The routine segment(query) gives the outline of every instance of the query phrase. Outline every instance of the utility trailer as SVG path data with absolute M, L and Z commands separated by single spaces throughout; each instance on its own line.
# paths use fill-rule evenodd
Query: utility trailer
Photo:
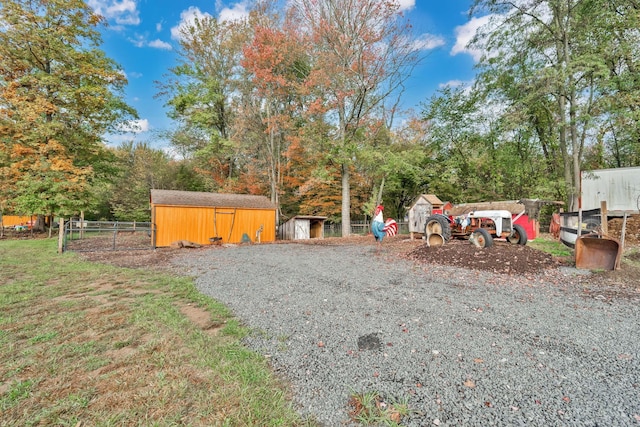
M 441 246 L 453 238 L 466 239 L 480 248 L 493 246 L 493 238 L 503 238 L 514 244 L 526 245 L 528 238 L 524 227 L 513 223 L 520 217 L 512 218 L 511 212 L 504 210 L 479 210 L 470 212 L 465 215 L 455 216 L 449 216 L 438 214 L 430 216 L 426 221 L 425 230 L 427 245 L 432 246 Z

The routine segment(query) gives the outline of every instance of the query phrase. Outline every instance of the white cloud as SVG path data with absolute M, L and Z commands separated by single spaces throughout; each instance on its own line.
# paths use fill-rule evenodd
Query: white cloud
M 451 88 L 462 86 L 466 83 L 465 82 L 461 80 L 451 80 L 444 83 L 440 83 L 439 86 L 440 89 L 443 89 L 449 87 L 453 87 Z
M 244 0 L 238 3 L 237 3 L 230 8 L 226 7 L 221 10 L 219 14 L 219 21 L 222 22 L 243 20 L 249 16 L 247 1 Z
M 419 36 L 414 42 L 414 49 L 420 51 L 427 50 L 431 50 L 441 46 L 445 45 L 445 39 L 439 36 L 434 35 L 425 33 Z
M 398 3 L 400 7 L 399 6 L 399 11 L 410 10 L 414 8 L 415 6 L 416 1 L 414 0 L 399 0 Z
M 163 27 L 163 22 L 159 22 L 157 23 L 156 23 L 155 27 L 157 32 L 161 32 Z
M 149 47 L 165 50 L 172 50 L 172 46 L 168 43 L 158 39 L 151 41 L 148 44 Z
M 141 48 L 145 46 L 146 42 L 145 36 L 137 34 L 136 33 L 135 38 L 129 38 L 129 41 L 135 46 Z
M 157 39 L 152 41 L 148 41 L 145 35 L 136 34 L 134 38 L 129 38 L 129 41 L 135 46 L 139 48 L 148 47 L 165 50 L 172 50 L 172 46 L 168 43 Z
M 150 127 L 148 119 L 140 119 L 138 120 L 131 120 L 127 122 L 120 125 L 119 130 L 127 133 L 131 133 L 138 134 L 149 131 Z
M 213 18 L 209 13 L 202 13 L 196 6 L 190 6 L 188 10 L 183 10 L 180 14 L 180 22 L 176 26 L 171 28 L 171 38 L 175 40 L 179 40 L 182 36 L 182 30 L 189 27 L 193 25 L 193 24 L 196 19 L 201 19 L 206 17 Z
M 470 21 L 463 25 L 455 28 L 456 42 L 451 51 L 451 55 L 464 54 L 470 54 L 477 63 L 480 60 L 484 52 L 483 50 L 475 49 L 470 49 L 468 46 L 469 42 L 474 38 L 479 28 L 489 23 L 493 15 L 488 15 L 478 18 L 474 17 Z
M 135 0 L 89 0 L 87 3 L 96 13 L 102 15 L 108 20 L 113 20 L 120 25 L 137 25 L 141 22 L 137 8 L 137 4 Z
M 133 72 L 129 73 L 129 75 L 131 78 L 140 78 L 144 75 L 142 73 L 137 72 Z

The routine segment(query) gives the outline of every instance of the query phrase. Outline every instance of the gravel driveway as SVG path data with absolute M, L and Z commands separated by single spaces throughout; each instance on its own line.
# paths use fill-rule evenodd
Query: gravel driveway
M 349 425 L 349 397 L 354 393 L 377 392 L 388 402 L 407 402 L 412 414 L 402 419 L 401 426 L 487 426 L 491 425 L 580 426 L 640 426 L 640 308 L 637 301 L 587 298 L 573 269 L 557 270 L 537 276 L 519 277 L 417 263 L 395 257 L 372 246 L 317 246 L 294 244 L 240 246 L 192 252 L 176 260 L 188 274 L 196 275 L 199 290 L 227 305 L 253 331 L 246 344 L 271 360 L 274 370 L 289 380 L 300 414 L 314 418 L 323 426 Z

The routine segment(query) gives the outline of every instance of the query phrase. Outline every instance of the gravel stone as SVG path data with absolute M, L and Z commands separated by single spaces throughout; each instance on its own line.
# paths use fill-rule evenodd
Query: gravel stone
M 182 271 L 195 276 L 199 290 L 228 306 L 251 331 L 245 344 L 269 359 L 274 371 L 290 382 L 295 405 L 301 414 L 325 426 L 354 425 L 349 416 L 349 398 L 352 394 L 375 391 L 387 402 L 407 402 L 411 413 L 400 421 L 405 426 L 438 425 L 442 426 L 533 425 L 556 426 L 640 426 L 640 310 L 637 299 L 598 299 L 586 290 L 574 268 L 556 268 L 522 276 L 436 265 L 390 256 L 383 247 L 360 245 L 325 246 L 293 244 L 245 245 L 189 252 L 172 260 Z

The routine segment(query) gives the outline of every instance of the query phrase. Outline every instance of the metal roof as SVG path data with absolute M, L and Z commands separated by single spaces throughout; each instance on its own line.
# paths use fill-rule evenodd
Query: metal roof
M 158 205 L 181 206 L 216 207 L 233 208 L 266 209 L 276 209 L 276 206 L 266 196 L 222 193 L 197 192 L 187 191 L 167 190 L 151 189 L 151 204 Z

